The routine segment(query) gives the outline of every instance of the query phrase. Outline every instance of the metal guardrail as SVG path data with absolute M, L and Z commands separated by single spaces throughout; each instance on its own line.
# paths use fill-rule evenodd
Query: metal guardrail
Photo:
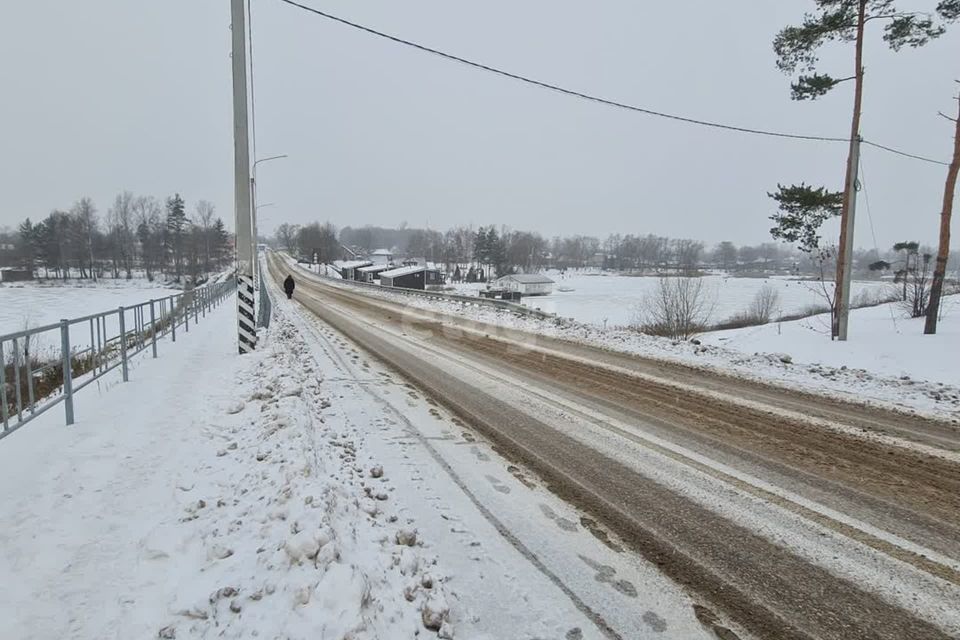
M 191 290 L 131 306 L 84 316 L 0 336 L 0 440 L 58 404 L 64 402 L 66 425 L 74 424 L 73 397 L 77 392 L 116 368 L 121 367 L 123 382 L 129 380 L 128 361 L 132 357 L 150 348 L 153 359 L 158 357 L 157 339 L 170 334 L 172 342 L 176 342 L 178 329 L 188 334 L 192 316 L 194 325 L 211 309 L 217 307 L 236 286 L 235 278 L 224 282 L 210 284 Z
M 553 314 L 512 302 L 475 296 L 469 296 L 457 294 L 451 294 L 427 290 L 408 289 L 396 287 L 383 287 L 379 285 L 352 280 L 340 280 L 324 276 L 304 268 L 299 263 L 295 263 L 298 269 L 312 277 L 324 280 L 332 284 L 339 284 L 381 291 L 441 300 L 453 301 L 481 306 L 488 306 L 510 311 L 519 314 L 544 319 L 554 319 L 558 316 Z M 285 256 L 280 258 L 286 261 Z

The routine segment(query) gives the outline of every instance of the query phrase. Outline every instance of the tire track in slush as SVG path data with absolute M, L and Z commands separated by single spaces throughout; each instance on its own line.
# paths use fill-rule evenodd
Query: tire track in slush
M 608 524 L 625 542 L 671 578 L 721 609 L 725 614 L 758 637 L 811 640 L 815 638 L 933 640 L 950 638 L 943 631 L 820 567 L 814 566 L 787 550 L 665 488 L 491 396 L 463 384 L 438 367 L 412 354 L 315 299 L 306 306 L 327 323 L 405 376 L 497 444 L 507 457 L 525 464 L 541 476 L 555 493 Z

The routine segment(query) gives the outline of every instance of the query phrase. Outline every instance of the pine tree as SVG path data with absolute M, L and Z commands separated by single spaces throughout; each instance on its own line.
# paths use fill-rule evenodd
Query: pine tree
M 178 193 L 166 201 L 167 212 L 166 229 L 166 244 L 167 250 L 173 261 L 175 278 L 179 279 L 182 274 L 185 243 L 185 237 L 187 229 L 187 220 L 184 201 Z
M 221 267 L 229 261 L 230 248 L 229 235 L 221 218 L 217 218 L 214 222 L 212 228 L 211 249 L 212 257 L 218 267 Z
M 801 74 L 791 85 L 793 100 L 815 99 L 824 95 L 843 82 L 854 80 L 854 99 L 850 138 L 851 146 L 847 161 L 841 216 L 844 223 L 848 217 L 854 191 L 854 144 L 859 137 L 863 95 L 864 65 L 863 57 L 866 28 L 873 20 L 885 23 L 883 38 L 894 52 L 906 47 L 917 48 L 945 33 L 944 24 L 936 22 L 931 14 L 898 11 L 893 0 L 813 0 L 817 12 L 806 14 L 801 25 L 786 27 L 778 33 L 773 43 L 778 69 L 790 75 L 800 70 L 810 75 Z M 852 42 L 854 46 L 854 73 L 851 77 L 839 78 L 816 72 L 819 48 L 829 42 Z M 847 225 L 842 223 L 837 264 L 836 295 L 838 300 L 844 296 L 842 291 Z M 941 22 L 952 22 L 960 18 L 960 0 L 942 0 L 935 8 Z M 835 318 L 832 330 L 834 336 L 838 336 L 839 326 Z

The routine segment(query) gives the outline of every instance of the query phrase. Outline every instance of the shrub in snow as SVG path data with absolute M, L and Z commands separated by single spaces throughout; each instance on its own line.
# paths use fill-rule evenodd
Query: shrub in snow
M 661 277 L 655 291 L 645 296 L 635 311 L 632 327 L 646 334 L 686 340 L 704 329 L 708 322 L 713 309 L 715 296 L 705 289 L 701 278 L 686 277 Z

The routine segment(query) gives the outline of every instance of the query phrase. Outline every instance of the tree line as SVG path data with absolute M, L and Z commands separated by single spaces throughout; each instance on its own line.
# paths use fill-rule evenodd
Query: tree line
M 52 211 L 45 219 L 34 223 L 29 217 L 19 224 L 13 236 L 17 265 L 44 277 L 64 279 L 73 278 L 97 279 L 106 276 L 129 279 L 141 271 L 150 282 L 158 277 L 185 283 L 199 284 L 211 273 L 222 269 L 232 261 L 232 239 L 221 218 L 215 216 L 215 206 L 204 199 L 196 202 L 192 216 L 187 213 L 185 200 L 177 193 L 163 201 L 151 196 L 137 196 L 127 190 L 118 194 L 102 219 L 92 199 L 85 197 L 79 199 L 69 209 Z
M 378 249 L 389 249 L 401 257 L 441 264 L 451 275 L 459 265 L 465 273 L 471 265 L 492 276 L 516 272 L 534 272 L 547 268 L 563 270 L 593 268 L 640 274 L 671 273 L 694 275 L 705 268 L 731 272 L 766 274 L 778 272 L 819 277 L 822 264 L 813 260 L 800 248 L 776 242 L 739 246 L 730 240 L 711 245 L 698 240 L 666 237 L 653 234 L 610 234 L 605 239 L 584 235 L 558 236 L 549 239 L 538 233 L 488 225 L 477 228 L 460 226 L 443 231 L 403 227 L 396 229 L 370 226 L 337 228 L 330 223 L 317 222 L 302 226 L 284 222 L 277 228 L 274 239 L 276 245 L 292 254 L 311 261 L 330 262 L 344 258 L 363 257 Z M 861 277 L 880 277 L 884 272 L 869 268 L 871 264 L 885 259 L 896 260 L 896 251 L 861 250 L 854 252 L 854 266 Z M 834 263 L 828 260 L 822 263 L 828 267 Z

